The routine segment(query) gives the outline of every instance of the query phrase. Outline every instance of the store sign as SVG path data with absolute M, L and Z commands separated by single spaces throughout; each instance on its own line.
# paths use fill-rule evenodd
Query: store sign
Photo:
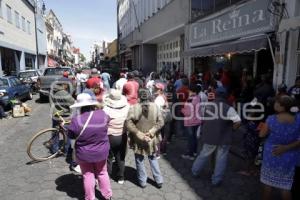
M 271 14 L 268 10 L 270 0 L 253 0 L 238 6 L 224 12 L 216 16 L 204 19 L 199 21 L 192 24 L 189 29 L 190 43 L 190 47 L 200 46 L 238 38 L 256 34 L 269 32 L 274 30 L 273 21 Z

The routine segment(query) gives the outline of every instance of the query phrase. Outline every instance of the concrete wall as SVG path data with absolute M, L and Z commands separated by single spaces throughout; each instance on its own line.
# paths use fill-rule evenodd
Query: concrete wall
M 190 0 L 174 0 L 163 8 L 157 13 L 143 24 L 141 25 L 140 30 L 136 29 L 124 39 L 121 39 L 121 43 L 125 44 L 129 46 L 136 41 L 140 41 L 144 43 L 152 43 L 152 41 L 179 28 L 180 26 L 182 29 L 189 19 L 189 8 Z
M 130 34 L 126 37 L 120 40 L 120 44 L 123 44 L 127 47 L 134 47 L 133 52 L 133 66 L 138 68 L 142 68 L 145 73 L 156 71 L 157 67 L 157 44 L 169 41 L 184 34 L 184 27 L 188 22 L 189 18 L 189 14 L 190 0 L 174 0 L 165 6 L 154 15 L 143 23 L 140 27 L 140 29 L 136 29 Z
M 290 86 L 294 85 L 297 73 L 297 68 L 300 64 L 298 60 L 297 48 L 298 40 L 300 40 L 299 35 L 299 29 L 297 30 L 290 30 L 289 33 L 288 46 L 287 51 L 285 56 L 287 56 L 286 60 L 287 62 L 284 67 L 282 64 L 278 66 L 279 70 L 279 76 L 282 81 L 278 83 L 280 84 L 283 80 L 288 86 Z M 287 11 L 289 14 L 290 18 L 300 16 L 300 9 L 299 11 L 300 4 L 300 0 L 284 0 L 287 4 Z M 280 40 L 282 40 L 284 44 L 285 38 L 287 33 L 284 33 L 280 35 Z M 284 52 L 285 44 L 284 46 L 283 44 L 281 51 Z M 285 80 L 282 79 L 285 77 Z
M 25 0 L 2 0 L 2 17 L 0 17 L 0 31 L 4 34 L 0 34 L 0 46 L 27 52 L 32 54 L 36 54 L 36 40 L 34 28 L 35 28 L 34 19 L 34 10 L 30 6 Z M 10 6 L 12 11 L 12 23 L 7 22 L 7 9 L 6 4 Z M 15 15 L 16 10 L 19 14 L 20 28 L 16 28 Z M 22 15 L 26 20 L 25 24 L 26 28 L 26 32 L 22 30 Z M 27 26 L 27 21 L 30 21 L 30 34 L 28 33 Z
M 37 17 L 37 30 L 38 46 L 39 54 L 43 55 L 47 55 L 47 34 L 46 36 L 47 32 L 45 22 L 45 20 L 42 14 L 38 14 Z

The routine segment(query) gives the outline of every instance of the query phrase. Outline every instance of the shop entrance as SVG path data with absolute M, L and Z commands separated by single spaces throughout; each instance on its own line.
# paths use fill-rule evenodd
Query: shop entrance
M 195 74 L 202 73 L 207 75 L 205 76 L 212 76 L 215 74 L 222 74 L 225 70 L 229 77 L 230 81 L 230 89 L 241 85 L 241 77 L 247 73 L 248 79 L 252 80 L 254 85 L 261 81 L 261 76 L 263 75 L 268 78 L 271 83 L 272 81 L 274 67 L 272 58 L 270 50 L 262 50 L 257 52 L 243 53 L 229 53 L 222 55 L 218 56 L 202 57 L 197 57 L 193 58 L 194 67 L 193 71 Z
M 4 74 L 8 76 L 12 75 L 16 75 L 17 70 L 16 59 L 20 60 L 19 59 L 19 53 L 15 53 L 15 51 L 11 49 L 5 48 L 1 48 L 1 54 L 2 68 L 3 74 Z

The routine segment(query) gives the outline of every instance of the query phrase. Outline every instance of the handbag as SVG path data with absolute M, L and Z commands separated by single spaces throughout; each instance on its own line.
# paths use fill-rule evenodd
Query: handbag
M 94 112 L 92 111 L 89 116 L 80 133 L 76 139 L 74 141 L 74 145 L 72 147 L 73 149 L 72 154 L 72 158 L 74 162 L 76 159 L 76 149 L 75 151 L 76 147 L 76 143 L 79 138 L 83 133 L 87 127 L 92 117 Z

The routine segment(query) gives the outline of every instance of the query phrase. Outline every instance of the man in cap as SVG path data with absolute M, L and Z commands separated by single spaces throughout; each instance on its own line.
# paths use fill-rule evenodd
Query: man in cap
M 85 94 L 87 90 L 88 90 L 93 92 L 99 102 L 103 101 L 102 100 L 104 89 L 103 83 L 101 78 L 100 77 L 97 69 L 95 68 L 93 68 L 91 72 L 91 76 L 87 81 L 86 85 L 87 89 L 83 91 Z
M 198 176 L 210 156 L 212 156 L 215 151 L 216 153 L 216 161 L 214 173 L 212 176 L 212 184 L 216 186 L 220 185 L 223 179 L 227 163 L 230 146 L 232 142 L 233 131 L 239 128 L 241 121 L 241 119 L 233 107 L 228 104 L 226 99 L 227 97 L 227 92 L 225 88 L 221 87 L 216 89 L 216 99 L 212 102 L 215 104 L 208 104 L 205 111 L 204 116 L 204 121 L 202 129 L 202 139 L 204 144 L 202 149 L 200 153 L 194 163 L 192 168 L 192 172 L 194 176 Z
M 95 84 L 98 85 L 100 85 L 103 89 L 103 84 L 101 78 L 99 77 L 98 70 L 95 68 L 94 67 L 91 71 L 91 77 L 87 80 L 86 85 L 88 89 L 92 89 Z

